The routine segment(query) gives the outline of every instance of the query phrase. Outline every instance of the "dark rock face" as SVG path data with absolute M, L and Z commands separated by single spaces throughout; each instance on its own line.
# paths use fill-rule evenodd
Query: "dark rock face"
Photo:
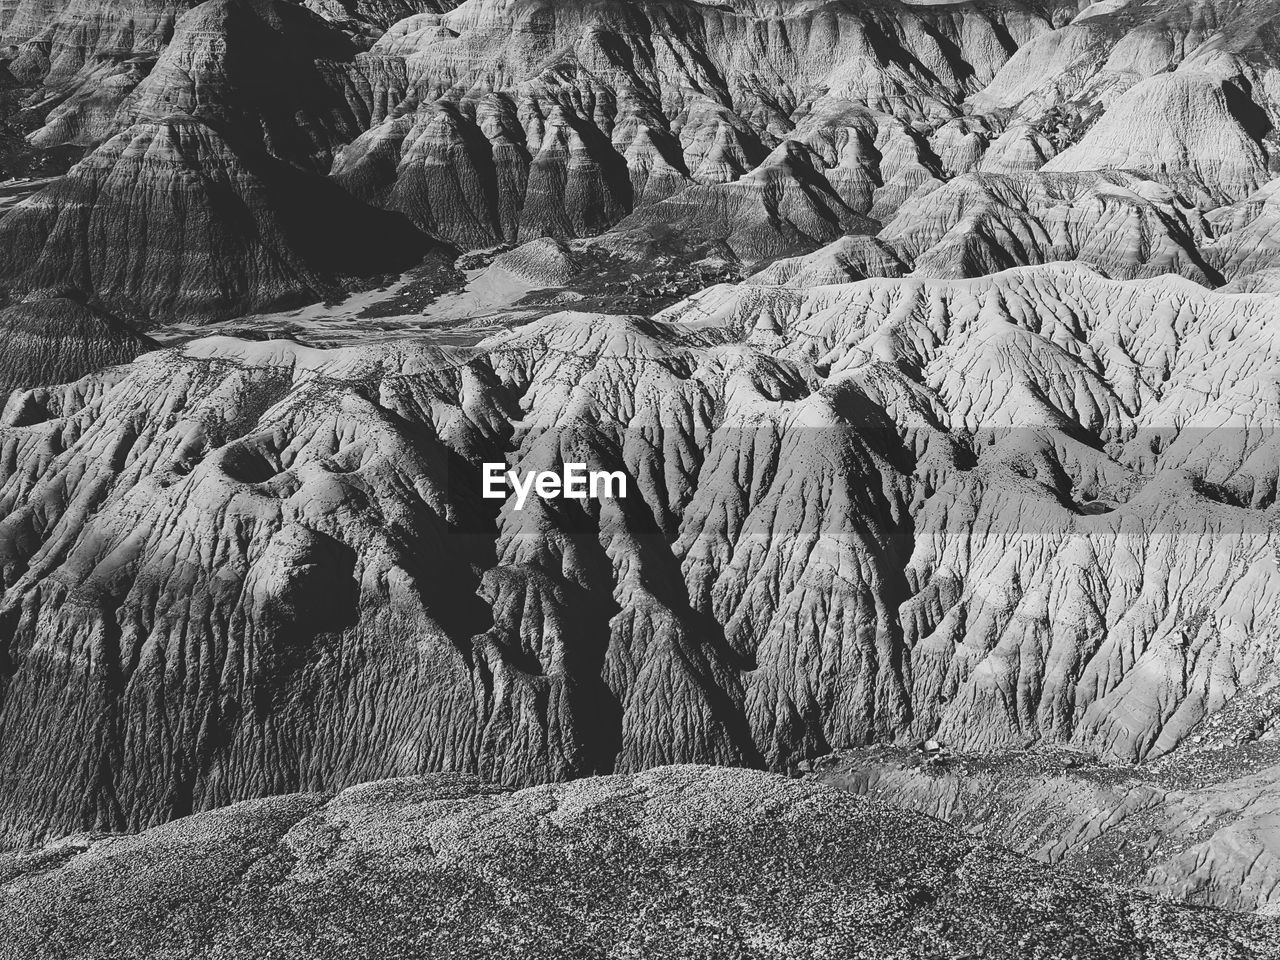
M 271 157 L 241 154 L 212 127 L 192 118 L 138 123 L 111 139 L 51 187 L 21 203 L 0 221 L 0 255 L 6 259 L 10 291 L 21 292 L 58 284 L 69 285 L 143 327 L 159 319 L 232 317 L 258 309 L 318 299 L 338 291 L 338 278 L 401 269 L 419 260 L 431 245 L 401 217 L 366 208 L 319 176 L 304 174 Z
M 554 196 L 555 177 L 550 156 L 542 158 L 533 189 L 553 194 L 530 200 L 527 222 L 523 217 L 533 162 L 510 100 L 496 96 L 486 99 L 473 119 L 449 104 L 434 104 L 384 122 L 341 152 L 334 166 L 334 179 L 355 196 L 404 215 L 422 229 L 463 249 L 481 248 L 516 240 L 521 234 L 574 236 L 572 228 L 564 229 L 532 219 L 541 203 L 543 215 L 563 225 L 571 224 L 576 209 L 579 223 L 584 216 L 605 216 L 599 207 L 588 203 L 568 204 L 564 195 Z M 563 153 L 558 158 L 561 165 L 569 161 Z
M 59 102 L 30 139 L 44 148 L 70 143 L 100 145 L 62 180 L 7 214 L 0 228 L 4 284 L 15 296 L 53 284 L 66 286 L 145 326 L 159 319 L 218 320 L 262 308 L 321 299 L 340 292 L 342 279 L 398 272 L 419 261 L 432 245 L 400 217 L 369 209 L 323 179 L 336 146 L 356 137 L 369 122 L 368 106 L 349 69 L 357 48 L 339 29 L 293 3 L 270 0 L 207 0 L 172 22 L 173 9 L 158 15 L 158 32 L 173 31 L 156 60 L 136 56 L 86 60 L 70 80 L 49 67 L 43 98 Z M 135 46 L 155 47 L 153 41 L 137 37 Z
M 43 384 L 72 380 L 111 365 L 126 363 L 155 345 L 118 319 L 72 298 L 45 293 L 11 305 L 0 312 L 0 326 L 5 338 L 4 364 L 0 371 L 0 395 L 6 396 L 15 389 L 37 387 Z
M 377 945 L 378 956 L 553 957 L 640 951 L 648 957 L 699 957 L 739 951 L 752 956 L 1116 957 L 1183 958 L 1205 951 L 1224 958 L 1276 957 L 1277 922 L 1178 906 L 1088 884 L 964 838 L 929 819 L 892 810 L 820 786 L 744 771 L 672 767 L 505 794 L 458 776 L 368 783 L 330 798 L 313 794 L 256 801 L 197 816 L 129 838 L 73 838 L 41 852 L 0 861 L 0 956 L 48 960 L 85 956 L 227 958 L 332 956 Z
M 347 101 L 359 103 L 356 93 L 346 89 L 349 83 L 343 66 L 357 51 L 342 33 L 298 5 L 278 0 L 207 0 L 184 15 L 175 27 L 174 37 L 147 76 L 122 105 L 114 120 L 118 130 L 140 121 L 156 121 L 176 114 L 197 117 L 247 145 L 260 145 L 266 153 L 308 169 L 326 170 L 335 146 L 357 136 L 367 118 Z

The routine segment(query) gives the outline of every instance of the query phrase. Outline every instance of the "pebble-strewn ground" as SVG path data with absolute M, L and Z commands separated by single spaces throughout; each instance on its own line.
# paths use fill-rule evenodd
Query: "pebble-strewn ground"
M 441 957 L 474 958 L 1013 958 L 1128 960 L 1280 956 L 1280 923 L 1162 902 L 1114 888 L 1095 886 L 960 835 L 937 821 L 897 811 L 809 782 L 732 769 L 665 767 L 648 772 L 493 794 L 464 778 L 442 776 L 368 784 L 332 797 L 309 795 L 260 800 L 193 817 L 133 837 L 72 839 L 33 857 L 0 860 L 0 957 L 15 960 L 173 957 L 230 960 Z

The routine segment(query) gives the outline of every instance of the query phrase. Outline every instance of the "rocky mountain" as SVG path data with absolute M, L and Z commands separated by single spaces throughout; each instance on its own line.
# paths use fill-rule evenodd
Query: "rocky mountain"
M 116 9 L 86 34 L 79 6 L 16 6 L 5 28 L 17 45 L 10 72 L 37 87 L 24 104 L 40 124 L 28 138 L 41 150 L 72 145 L 106 152 L 133 125 L 194 116 L 243 153 L 267 155 L 330 176 L 362 203 L 396 212 L 439 243 L 464 251 L 551 237 L 593 244 L 642 265 L 655 255 L 725 260 L 749 272 L 855 234 L 877 235 L 895 257 L 927 276 L 972 275 L 1049 260 L 1080 259 L 1117 278 L 1178 272 L 1211 286 L 1236 279 L 1212 266 L 1213 209 L 1246 199 L 1269 179 L 1272 119 L 1266 6 L 1232 18 L 1234 7 L 1143 4 L 1074 7 L 811 4 L 705 6 L 683 0 L 638 4 L 469 3 L 445 12 L 379 5 L 317 6 L 319 16 L 286 0 L 208 0 L 192 8 Z M 144 296 L 139 309 L 147 315 L 173 307 Z M 75 202 L 50 192 L 39 203 L 52 208 Z M 81 295 L 111 303 L 111 292 L 93 287 Z M 219 319 L 226 311 L 196 311 L 183 319 Z M 128 210 L 112 214 L 132 231 Z

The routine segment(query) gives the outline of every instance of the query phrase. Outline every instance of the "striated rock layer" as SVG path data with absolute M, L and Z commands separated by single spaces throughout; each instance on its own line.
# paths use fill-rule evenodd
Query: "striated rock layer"
M 784 767 L 842 746 L 933 737 L 978 753 L 1066 743 L 1121 762 L 1168 755 L 1274 665 L 1280 584 L 1274 565 L 1276 310 L 1272 297 L 1208 292 L 1187 279 L 1111 282 L 1077 266 L 1052 265 L 961 281 L 881 280 L 805 289 L 761 284 L 711 287 L 655 320 L 553 313 L 461 353 L 409 341 L 334 352 L 215 339 L 148 355 L 128 367 L 14 398 L 3 434 L 0 767 L 4 835 L 14 841 L 81 827 L 135 828 L 259 794 L 328 788 L 381 776 L 457 768 L 512 785 L 689 760 Z M 504 459 L 519 472 L 577 463 L 626 475 L 626 498 L 489 500 L 480 496 L 480 464 Z
M 86 164 L 110 167 L 130 131 L 156 124 L 201 122 L 250 166 L 265 155 L 305 192 L 321 172 L 355 200 L 313 231 L 362 236 L 373 206 L 398 216 L 441 246 L 467 252 L 555 238 L 626 258 L 640 271 L 661 256 L 749 273 L 828 247 L 813 270 L 785 268 L 793 275 L 847 279 L 874 276 L 975 276 L 1024 265 L 1076 259 L 1118 279 L 1177 273 L 1212 287 L 1234 282 L 1271 265 L 1231 254 L 1220 232 L 1269 181 L 1274 163 L 1277 77 L 1269 52 L 1273 2 L 1109 5 L 932 4 L 706 5 L 680 0 L 570 4 L 548 0 L 476 0 L 443 12 L 428 4 L 313 4 L 320 14 L 285 0 L 208 0 L 192 7 L 145 3 L 103 12 L 78 0 L 63 8 L 32 2 L 6 7 L 13 83 L 37 86 L 23 102 L 33 150 L 95 149 Z M 15 229 L 43 266 L 32 275 L 27 252 L 0 266 L 0 278 L 16 295 L 69 279 L 82 297 L 147 321 L 177 309 L 175 320 L 220 319 L 287 300 L 320 299 L 351 288 L 327 271 L 298 267 L 297 241 L 262 244 L 280 267 L 240 263 L 225 244 L 139 252 L 134 283 L 85 272 L 75 243 L 63 243 L 52 224 L 76 219 L 83 200 L 68 184 L 53 184 L 37 201 L 48 213 Z M 116 199 L 107 244 L 151 234 L 147 210 Z M 221 179 L 219 149 L 185 158 L 186 180 Z M 388 249 L 370 265 L 352 261 L 354 275 L 399 272 L 415 260 Z M 211 289 L 238 287 L 217 307 L 199 302 Z M 874 236 L 878 242 L 846 257 L 849 237 Z M 144 178 L 134 194 L 182 192 Z M 179 304 L 176 286 L 198 291 Z M 256 209 L 255 195 L 229 201 Z
M 45 384 L 75 379 L 106 367 L 127 362 L 153 347 L 154 343 L 117 318 L 69 296 L 58 296 L 56 291 L 47 291 L 0 309 L 0 327 L 5 337 L 4 363 L 0 370 L 0 395 L 7 397 L 16 388 L 34 388 Z
M 282 0 L 207 0 L 177 17 L 171 7 L 153 27 L 163 38 L 143 36 L 141 20 L 122 24 L 111 55 L 89 54 L 70 76 L 54 64 L 26 105 L 30 114 L 44 113 L 44 123 L 28 137 L 36 148 L 96 147 L 64 177 L 6 213 L 0 225 L 0 284 L 18 296 L 52 285 L 73 288 L 79 296 L 144 325 L 164 321 L 211 320 L 339 295 L 351 279 L 397 273 L 417 263 L 433 245 L 402 218 L 366 207 L 325 179 L 336 147 L 357 137 L 370 120 L 363 82 L 351 72 L 358 47 L 341 31 L 299 5 Z M 94 21 L 105 32 L 118 10 Z M 91 16 L 68 9 L 66 17 Z
M 623 234 L 652 227 L 679 237 L 689 210 L 709 206 L 714 212 L 691 225 L 696 251 L 756 262 L 814 247 L 849 229 L 852 215 L 867 213 L 878 190 L 886 207 L 930 175 L 931 151 L 908 125 L 955 117 L 963 100 L 991 78 L 1018 45 L 1051 27 L 1043 12 L 1013 5 L 985 5 L 937 11 L 929 7 L 805 6 L 783 9 L 745 4 L 707 6 L 684 2 L 580 5 L 523 0 L 516 3 L 470 3 L 448 13 L 410 17 L 394 25 L 357 64 L 375 94 L 372 128 L 339 154 L 333 173 L 357 195 L 402 212 L 446 241 L 464 246 L 535 239 L 594 237 L 625 218 Z M 752 199 L 759 190 L 796 194 L 800 201 Z M 627 242 L 641 256 L 655 238 Z
M 0 222 L 0 254 L 6 261 L 8 288 L 17 294 L 54 285 L 69 286 L 144 326 L 160 320 L 226 318 L 254 310 L 318 299 L 339 291 L 339 278 L 402 269 L 419 260 L 432 244 L 399 217 L 364 207 L 322 178 L 290 169 L 271 157 L 241 153 L 212 127 L 193 119 L 174 119 L 136 124 L 110 140 L 53 185 L 16 205 Z

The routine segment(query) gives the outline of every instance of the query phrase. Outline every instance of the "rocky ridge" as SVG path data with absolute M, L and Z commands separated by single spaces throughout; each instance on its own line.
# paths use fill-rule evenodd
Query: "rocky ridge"
M 1224 958 L 1275 957 L 1276 922 L 1178 906 L 1087 883 L 960 836 L 930 819 L 895 811 L 826 787 L 751 772 L 672 766 L 632 776 L 616 776 L 508 793 L 454 775 L 375 782 L 332 795 L 303 795 L 260 800 L 200 815 L 134 836 L 76 837 L 27 856 L 0 859 L 0 957 L 187 957 L 334 957 L 376 942 L 379 956 L 578 956 L 585 952 L 688 958 L 733 950 L 761 957 L 928 954 L 937 957 L 999 956 L 1180 958 L 1205 953 Z M 174 902 L 160 915 L 155 903 Z
M 424 803 L 484 807 L 518 787 L 607 773 L 612 780 L 543 789 L 560 811 L 598 787 L 625 808 L 652 766 L 691 762 L 784 769 L 834 754 L 812 773 L 1100 881 L 1233 910 L 1275 912 L 1277 513 L 1274 26 L 1270 3 L 914 4 L 471 1 L 461 5 L 213 0 L 194 5 L 20 2 L 0 8 L 6 50 L 0 106 L 32 151 L 87 152 L 48 186 L 7 184 L 0 219 L 0 327 L 9 332 L 0 450 L 0 849 L 87 835 L 0 863 L 0 926 L 18 951 L 57 926 L 51 956 L 101 948 L 99 933 L 162 949 L 250 951 L 242 935 L 306 901 L 341 910 L 348 891 L 301 894 L 294 873 L 335 801 L 321 796 L 366 781 L 458 770 L 486 782 L 435 779 L 370 788 L 380 809 L 421 789 Z M 227 881 L 243 903 L 262 893 L 269 915 L 228 912 L 201 899 L 179 929 L 157 931 L 100 869 L 148 870 L 167 833 L 103 840 L 253 798 L 278 797 L 171 828 L 232 832 L 165 886 L 222 861 L 252 866 L 237 843 L 279 844 L 261 875 Z M 1207 916 L 1242 956 L 1268 928 L 1074 886 L 1094 924 L 1055 926 L 1053 949 L 1107 950 L 1114 937 L 1156 955 L 1200 955 Z M 183 342 L 201 325 L 284 315 L 322 299 L 358 344 L 364 319 L 408 310 L 416 334 L 338 350 L 216 336 L 160 350 L 140 329 Z M 627 477 L 627 498 L 506 502 L 481 496 L 480 464 L 499 460 L 522 472 L 580 462 Z M 784 821 L 791 787 L 743 773 L 654 774 L 655 790 L 746 792 Z M 949 932 L 956 918 L 931 916 L 946 880 L 904 894 L 912 933 L 859 930 L 900 951 Z M 341 883 L 402 894 L 399 881 L 343 868 Z M 1066 877 L 1021 866 L 1010 898 Z M 496 335 L 462 328 L 480 312 L 503 319 Z M 988 948 L 1016 950 L 1005 927 L 982 934 Z M 120 925 L 72 924 L 120 906 Z M 503 934 L 559 938 L 511 919 Z M 989 902 L 966 887 L 955 909 Z
M 691 760 L 783 767 L 840 746 L 931 737 L 977 752 L 1068 742 L 1122 762 L 1168 754 L 1261 677 L 1273 659 L 1275 462 L 1267 401 L 1275 386 L 1270 298 L 1210 293 L 1188 280 L 1110 282 L 1077 266 L 1041 266 L 968 281 L 879 280 L 807 290 L 751 285 L 713 287 L 653 320 L 556 313 L 462 353 L 406 343 L 330 352 L 217 339 L 148 355 L 127 368 L 14 398 L 5 435 L 3 509 L 6 655 L 0 701 L 0 759 L 11 784 L 5 830 L 16 839 L 87 825 L 132 829 L 246 797 L 440 769 L 464 769 L 509 785 Z M 571 460 L 627 474 L 627 499 L 497 504 L 479 497 L 479 464 L 504 458 L 517 470 L 554 469 Z
M 296 171 L 270 156 L 242 152 L 212 126 L 191 118 L 173 117 L 163 121 L 139 122 L 118 134 L 47 189 L 19 203 L 0 220 L 0 252 L 5 258 L 12 291 L 38 290 L 51 286 L 67 286 L 119 313 L 140 328 L 183 317 L 226 318 L 286 303 L 302 303 L 339 293 L 341 278 L 402 269 L 421 260 L 433 244 L 400 218 L 361 206 L 323 177 Z
M 44 122 L 30 137 L 42 149 L 79 145 L 111 153 L 114 138 L 135 124 L 196 117 L 245 156 L 261 153 L 311 171 L 324 171 L 362 203 L 392 211 L 444 246 L 468 251 L 549 238 L 602 248 L 642 264 L 656 256 L 733 263 L 747 273 L 858 234 L 875 235 L 891 253 L 857 263 L 855 276 L 897 275 L 902 264 L 924 276 L 973 276 L 1024 264 L 1076 258 L 1120 279 L 1175 271 L 1212 287 L 1241 277 L 1211 249 L 1222 244 L 1218 225 L 1270 179 L 1273 121 L 1267 4 L 1095 5 L 1085 10 L 1015 5 L 702 5 L 675 0 L 641 4 L 471 3 L 440 13 L 365 4 L 310 12 L 284 0 L 210 0 L 195 7 L 150 10 L 124 34 L 99 19 L 102 36 L 73 33 L 81 13 L 20 6 L 9 14 L 16 76 L 40 85 L 27 107 Z M 124 315 L 135 309 L 91 281 L 79 294 Z M 127 206 L 110 212 L 124 233 L 140 229 Z M 17 296 L 30 290 L 20 265 L 6 280 Z M 139 309 L 148 316 L 172 310 L 145 295 Z M 54 208 L 73 201 L 50 190 L 38 202 Z M 219 319 L 224 313 L 196 311 L 176 320 Z M 272 299 L 266 288 L 250 293 L 255 309 Z M 73 53 L 36 56 L 61 44 Z

